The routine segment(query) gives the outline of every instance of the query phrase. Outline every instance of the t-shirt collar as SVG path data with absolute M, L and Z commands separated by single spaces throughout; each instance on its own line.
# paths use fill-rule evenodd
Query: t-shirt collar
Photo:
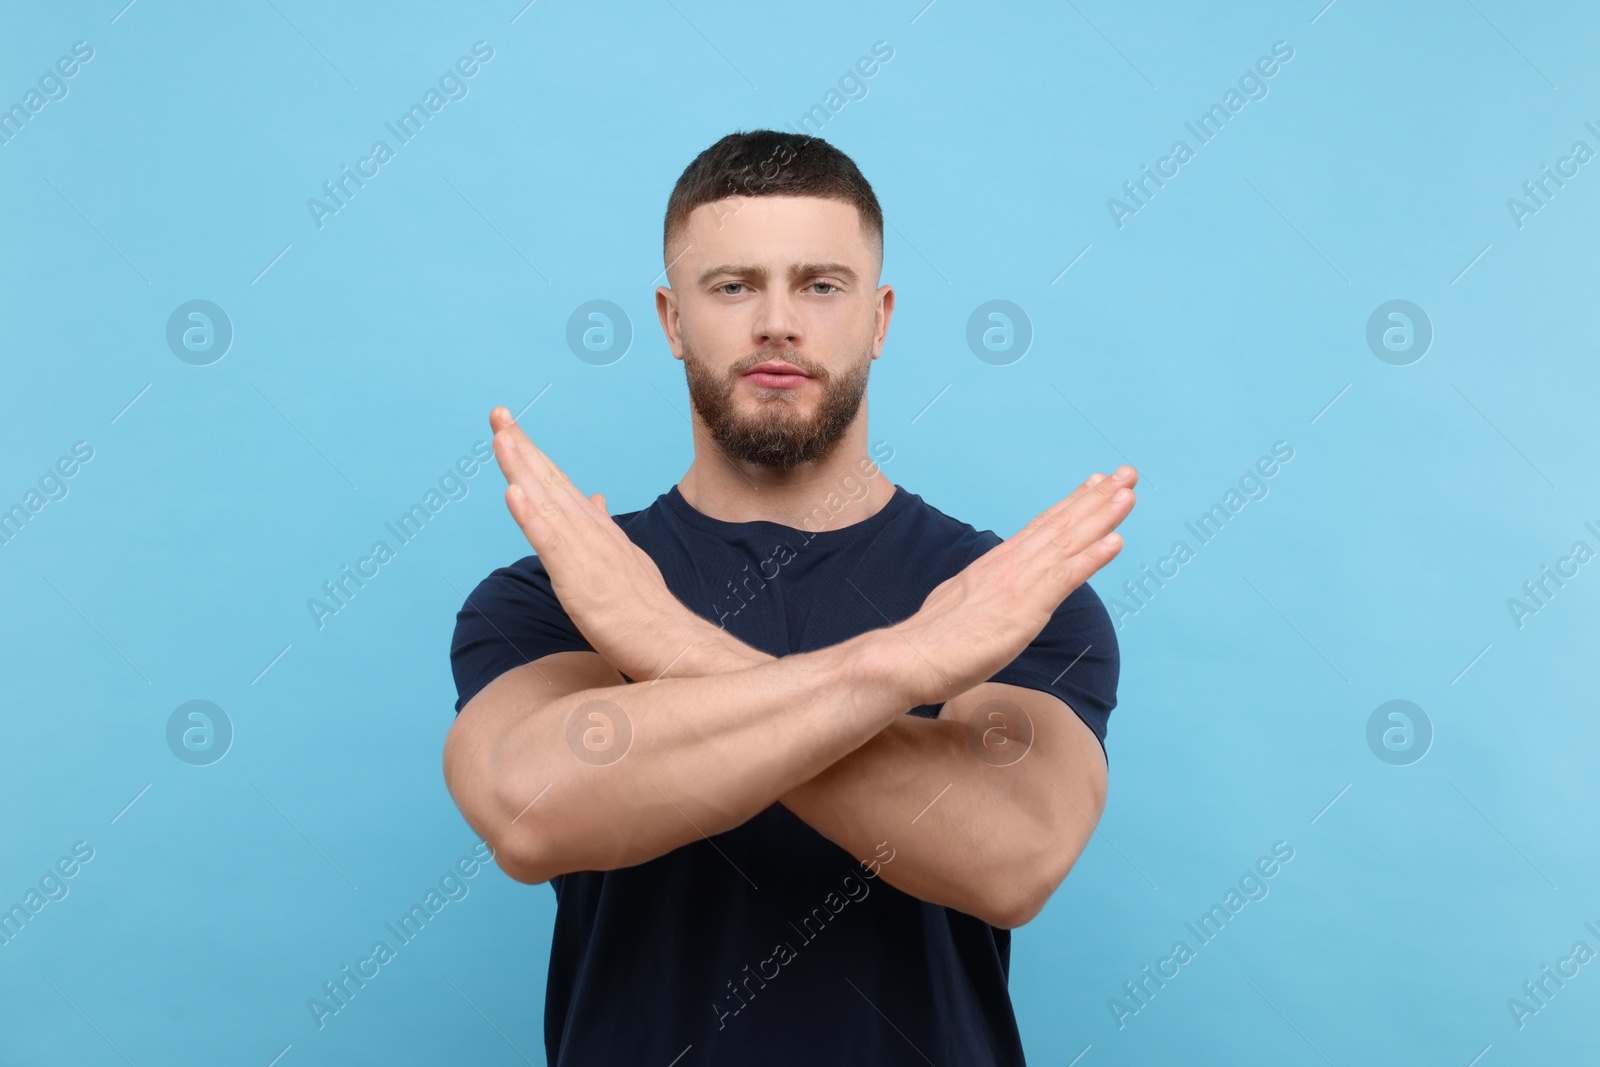
M 729 540 L 758 533 L 807 534 L 809 540 L 848 540 L 875 533 L 909 504 L 913 494 L 896 484 L 892 495 L 876 513 L 846 526 L 828 526 L 813 530 L 808 527 L 793 527 L 770 520 L 756 520 L 733 522 L 713 518 L 691 507 L 675 483 L 659 499 L 671 514 L 692 527 Z M 828 513 L 827 503 L 819 501 L 818 509 Z

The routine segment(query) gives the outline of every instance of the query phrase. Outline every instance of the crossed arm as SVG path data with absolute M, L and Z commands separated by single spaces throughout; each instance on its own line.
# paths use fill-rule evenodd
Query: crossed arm
M 895 862 L 880 869 L 880 877 L 913 897 L 950 906 L 1006 929 L 1024 924 L 1039 912 L 1085 848 L 1105 805 L 1108 769 L 1097 737 L 1067 705 L 1048 692 L 1002 683 L 981 682 L 943 703 L 937 720 L 901 714 L 862 745 L 776 799 L 802 820 L 854 856 L 868 856 L 886 842 Z M 671 673 L 705 675 L 774 660 L 715 627 L 682 634 L 686 643 L 674 650 L 670 638 L 655 646 L 675 659 Z M 684 608 L 683 624 L 694 617 Z
M 495 847 L 501 866 L 520 880 L 538 883 L 563 872 L 629 866 L 740 824 L 777 801 L 854 856 L 870 855 L 883 843 L 894 849 L 879 876 L 909 894 L 1011 928 L 1035 916 L 1086 845 L 1105 803 L 1106 769 L 1097 740 L 1072 711 L 1048 693 L 986 681 L 1036 636 L 1061 600 L 1121 548 L 1113 528 L 1132 506 L 1133 471 L 1093 479 L 933 592 L 913 618 L 819 651 L 773 659 L 691 613 L 671 595 L 651 561 L 497 409 L 495 449 L 508 481 L 507 504 L 543 560 L 562 605 L 596 651 L 555 654 L 500 676 L 464 707 L 445 745 L 445 778 L 467 821 Z M 612 752 L 576 748 L 598 722 Z M 942 703 L 938 720 L 905 715 L 912 706 Z

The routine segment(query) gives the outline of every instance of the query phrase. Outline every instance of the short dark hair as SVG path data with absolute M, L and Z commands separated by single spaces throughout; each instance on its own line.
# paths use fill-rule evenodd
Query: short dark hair
M 858 208 L 864 230 L 875 238 L 880 266 L 883 254 L 883 215 L 875 193 L 854 162 L 844 153 L 821 138 L 765 129 L 730 133 L 699 154 L 680 175 L 669 198 L 664 221 L 663 250 L 666 261 L 673 237 L 696 207 L 732 196 L 811 196 L 844 201 Z

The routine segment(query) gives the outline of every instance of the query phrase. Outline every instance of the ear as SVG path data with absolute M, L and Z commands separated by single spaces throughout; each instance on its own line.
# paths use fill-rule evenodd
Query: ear
M 683 353 L 681 335 L 681 323 L 677 301 L 677 295 L 670 287 L 662 286 L 656 289 L 656 308 L 661 326 L 673 358 L 683 361 Z

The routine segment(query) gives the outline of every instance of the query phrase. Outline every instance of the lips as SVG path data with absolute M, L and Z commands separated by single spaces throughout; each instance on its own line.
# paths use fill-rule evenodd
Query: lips
M 769 388 L 797 388 L 809 380 L 809 376 L 798 368 L 781 360 L 769 360 L 757 365 L 746 372 L 745 377 L 756 385 Z
M 809 377 L 796 367 L 781 360 L 770 360 L 759 364 L 749 370 L 746 374 L 755 374 L 759 373 L 797 375 L 803 377 Z

